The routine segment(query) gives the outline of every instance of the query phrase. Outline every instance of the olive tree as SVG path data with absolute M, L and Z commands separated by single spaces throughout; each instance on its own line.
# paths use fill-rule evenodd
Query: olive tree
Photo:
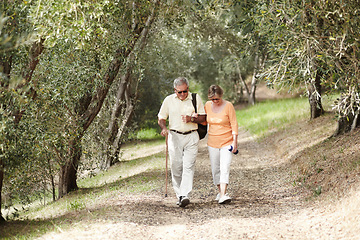
M 359 29 L 358 18 L 358 1 L 290 1 L 286 0 L 268 3 L 261 19 L 268 30 L 271 51 L 274 52 L 266 75 L 268 82 L 275 85 L 284 85 L 293 87 L 302 85 L 307 87 L 312 119 L 323 113 L 321 101 L 322 87 L 330 91 L 341 91 L 341 98 L 335 102 L 334 108 L 338 111 L 339 125 L 337 132 L 344 132 L 359 125 L 358 118 L 358 59 L 358 33 Z
M 2 1 L 0 8 L 1 19 L 0 28 L 0 86 L 1 90 L 0 105 L 1 130 L 0 135 L 1 139 L 0 160 L 0 203 L 2 199 L 2 195 L 4 179 L 9 179 L 10 175 L 16 171 L 20 171 L 27 159 L 32 153 L 32 147 L 29 141 L 24 141 L 22 131 L 25 126 L 19 124 L 25 111 L 27 110 L 29 102 L 36 97 L 36 92 L 34 91 L 33 74 L 39 61 L 39 57 L 43 50 L 43 40 L 39 39 L 33 38 L 32 34 L 33 29 L 26 20 L 31 5 L 26 2 L 20 1 Z M 22 183 L 22 180 L 17 181 Z
M 41 30 L 40 34 L 49 36 L 45 43 L 52 50 L 51 61 L 44 62 L 43 69 L 49 69 L 47 74 L 42 77 L 44 81 L 43 87 L 59 93 L 51 96 L 56 100 L 57 99 L 61 108 L 56 114 L 61 114 L 63 126 L 68 126 L 64 132 L 64 140 L 60 145 L 52 144 L 53 149 L 57 154 L 60 163 L 59 184 L 58 192 L 60 197 L 78 188 L 76 181 L 79 162 L 82 152 L 81 141 L 86 131 L 92 123 L 99 112 L 102 106 L 111 86 L 116 79 L 121 68 L 141 37 L 143 32 L 149 27 L 146 23 L 153 10 L 160 3 L 156 0 L 152 2 L 144 1 L 133 1 L 129 2 L 117 1 L 93 1 L 89 2 L 57 1 L 40 2 L 37 7 L 33 9 L 34 24 Z

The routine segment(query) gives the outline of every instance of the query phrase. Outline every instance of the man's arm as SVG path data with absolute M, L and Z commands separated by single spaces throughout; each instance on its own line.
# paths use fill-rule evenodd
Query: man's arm
M 195 114 L 192 116 L 187 116 L 189 115 L 184 116 L 183 121 L 187 122 L 186 123 L 190 122 L 197 123 L 202 123 L 206 121 L 206 114 Z
M 168 130 L 166 124 L 166 120 L 164 119 L 158 119 L 158 125 L 160 126 L 161 130 L 161 134 L 162 136 L 166 136 L 168 134 Z
M 206 121 L 206 114 L 198 114 L 196 118 L 194 116 L 193 119 L 189 119 L 194 121 L 191 121 L 197 123 L 202 123 Z

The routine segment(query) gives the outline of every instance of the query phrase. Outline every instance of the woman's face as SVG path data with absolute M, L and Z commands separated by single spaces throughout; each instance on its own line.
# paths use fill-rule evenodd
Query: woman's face
M 218 95 L 215 95 L 212 97 L 208 99 L 210 100 L 214 103 L 213 104 L 217 105 L 221 105 L 222 103 L 222 97 Z

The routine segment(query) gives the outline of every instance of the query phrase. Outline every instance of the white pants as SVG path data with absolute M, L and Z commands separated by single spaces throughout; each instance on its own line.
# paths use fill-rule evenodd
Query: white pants
M 229 184 L 230 166 L 232 158 L 232 152 L 229 151 L 230 145 L 222 148 L 215 148 L 208 146 L 209 155 L 211 164 L 212 171 L 213 181 L 215 185 L 219 185 L 220 183 L 224 183 Z
M 171 170 L 172 180 L 172 184 L 177 197 L 184 196 L 189 197 L 190 192 L 192 191 L 196 157 L 198 152 L 198 147 L 199 137 L 196 131 L 186 135 L 180 134 L 170 131 L 168 138 L 168 149 L 169 153 Z

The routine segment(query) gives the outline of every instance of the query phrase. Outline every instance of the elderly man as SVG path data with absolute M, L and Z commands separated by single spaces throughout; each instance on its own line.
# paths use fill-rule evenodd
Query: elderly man
M 201 123 L 205 121 L 206 117 L 204 107 L 201 99 L 196 93 L 197 113 L 196 115 L 192 100 L 192 96 L 189 91 L 189 83 L 187 79 L 183 77 L 179 77 L 174 80 L 174 93 L 165 98 L 158 114 L 158 123 L 161 128 L 161 135 L 168 137 L 168 148 L 170 160 L 172 184 L 178 200 L 177 204 L 181 207 L 184 207 L 190 203 L 189 195 L 192 190 L 195 167 L 195 162 L 198 151 L 199 136 L 197 132 L 197 123 Z M 169 131 L 166 125 L 167 118 L 169 122 Z

